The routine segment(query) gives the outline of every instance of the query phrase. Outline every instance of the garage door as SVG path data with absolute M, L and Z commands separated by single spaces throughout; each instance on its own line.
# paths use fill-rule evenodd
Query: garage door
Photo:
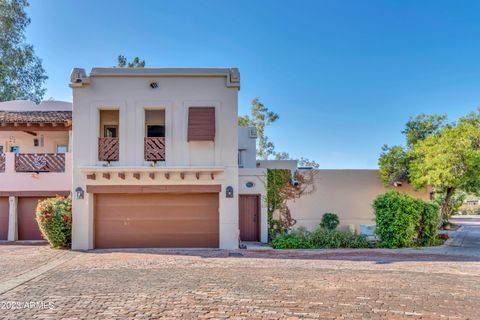
M 218 193 L 188 194 L 150 194 L 95 194 L 95 218 L 94 222 L 95 234 L 95 248 L 131 248 L 164 247 L 182 247 L 186 248 L 201 247 L 219 247 L 219 198 Z
M 8 231 L 9 211 L 9 205 L 8 198 L 6 197 L 0 197 L 0 240 L 7 240 L 8 238 Z
M 45 199 L 42 197 L 18 197 L 18 240 L 44 240 L 39 229 L 35 217 L 37 217 L 35 213 L 38 201 Z

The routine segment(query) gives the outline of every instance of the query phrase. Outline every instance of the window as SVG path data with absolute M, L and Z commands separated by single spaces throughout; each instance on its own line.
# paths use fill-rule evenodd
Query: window
M 109 138 L 119 138 L 119 110 L 99 110 L 100 121 L 99 132 L 99 137 L 104 138 L 102 137 Z
M 146 137 L 165 137 L 165 126 L 163 125 L 147 125 L 146 128 Z
M 16 154 L 19 154 L 20 152 L 20 147 L 17 145 L 12 145 L 14 146 L 10 146 L 10 152 L 12 152 Z
M 63 154 L 68 152 L 68 146 L 63 144 L 59 144 L 58 146 L 57 144 L 56 153 L 59 154 Z
M 0 145 L 0 154 L 3 153 L 4 153 L 4 146 L 2 145 Z
M 107 137 L 114 138 L 118 137 L 118 126 L 114 125 L 105 125 L 104 128 L 104 137 Z
M 188 141 L 215 141 L 215 107 L 189 107 L 188 124 Z
M 239 168 L 243 168 L 244 166 L 244 156 L 245 150 L 243 149 L 239 149 L 238 152 L 238 164 Z

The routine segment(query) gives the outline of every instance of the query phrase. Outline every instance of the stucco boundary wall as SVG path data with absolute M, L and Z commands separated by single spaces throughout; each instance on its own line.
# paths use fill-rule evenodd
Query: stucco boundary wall
M 340 228 L 346 229 L 352 224 L 358 232 L 361 224 L 370 224 L 375 223 L 375 218 L 372 206 L 373 201 L 377 196 L 390 190 L 395 190 L 409 194 L 417 198 L 427 200 L 431 199 L 429 190 L 415 190 L 411 185 L 405 184 L 399 187 L 385 187 L 382 181 L 378 170 L 355 170 L 314 170 L 314 185 L 315 189 L 313 193 L 305 195 L 298 199 L 287 203 L 291 211 L 292 216 L 297 222 L 294 228 L 305 227 L 310 231 L 318 227 L 323 214 L 327 212 L 335 213 L 339 216 L 340 222 Z

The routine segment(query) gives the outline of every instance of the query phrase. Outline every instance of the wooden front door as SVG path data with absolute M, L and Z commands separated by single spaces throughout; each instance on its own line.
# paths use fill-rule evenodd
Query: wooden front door
M 239 213 L 240 235 L 240 241 L 260 241 L 260 199 L 258 195 L 240 195 L 239 204 Z

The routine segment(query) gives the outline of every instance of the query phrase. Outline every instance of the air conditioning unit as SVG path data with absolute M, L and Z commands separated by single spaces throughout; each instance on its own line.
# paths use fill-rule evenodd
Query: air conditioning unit
M 257 137 L 257 131 L 255 127 L 250 127 L 248 131 L 249 131 L 249 138 L 256 139 Z

